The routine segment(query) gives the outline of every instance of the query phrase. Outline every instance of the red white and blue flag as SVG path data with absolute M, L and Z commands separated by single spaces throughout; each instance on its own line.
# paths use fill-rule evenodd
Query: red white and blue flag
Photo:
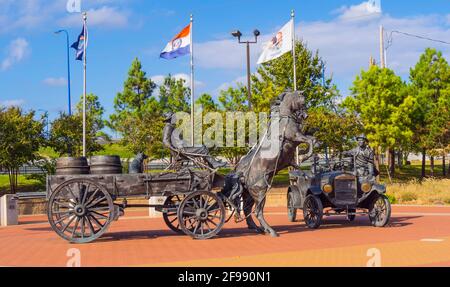
M 191 37 L 191 25 L 188 25 L 177 35 L 169 42 L 161 53 L 159 58 L 171 59 L 179 57 L 190 53 Z

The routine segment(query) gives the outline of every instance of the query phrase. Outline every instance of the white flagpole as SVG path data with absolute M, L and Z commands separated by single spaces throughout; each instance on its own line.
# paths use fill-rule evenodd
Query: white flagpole
M 194 88 L 194 62 L 193 35 L 193 16 L 191 13 L 190 18 L 190 71 L 191 69 L 190 80 L 191 100 L 191 143 L 193 147 L 194 145 L 194 95 L 195 97 Z
M 83 61 L 84 74 L 83 77 L 84 81 L 83 92 L 83 157 L 87 156 L 86 155 L 86 57 L 87 35 L 86 30 L 87 32 L 86 20 L 87 22 L 87 14 L 85 11 L 83 14 L 83 23 L 84 38 L 84 42 Z
M 293 85 L 294 91 L 297 91 L 297 86 L 296 67 L 296 63 L 295 44 L 295 23 L 294 18 L 295 20 L 295 14 L 294 10 L 291 10 L 291 22 L 292 28 L 291 26 L 292 34 L 292 47 L 293 67 Z M 296 151 L 296 161 L 297 165 L 300 164 L 299 153 L 299 149 L 297 146 Z
M 293 64 L 293 79 L 294 83 L 293 85 L 294 91 L 297 91 L 297 86 L 296 67 L 296 63 L 295 44 L 295 23 L 294 18 L 295 20 L 295 15 L 294 10 L 291 10 L 291 15 L 292 29 L 292 46 Z

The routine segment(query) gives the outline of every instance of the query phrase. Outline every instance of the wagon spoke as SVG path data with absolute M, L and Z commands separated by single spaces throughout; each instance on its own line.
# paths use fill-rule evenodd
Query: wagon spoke
M 72 213 L 69 214 L 61 217 L 56 221 L 55 220 L 55 224 L 58 224 L 68 217 L 72 215 Z
M 77 216 L 72 216 L 67 223 L 63 228 L 63 229 L 60 231 L 65 232 L 68 227 L 73 221 L 76 217 Z
M 109 210 L 109 207 L 107 206 L 102 206 L 98 207 L 90 208 L 87 210 L 92 211 L 100 211 L 104 210 L 105 211 Z
M 54 201 L 54 203 L 60 206 L 61 206 L 69 208 L 73 208 L 73 206 L 64 202 Z
M 95 224 L 101 228 L 99 229 L 103 228 L 104 224 L 103 226 L 98 219 L 93 216 L 89 214 L 88 217 L 92 218 Z
M 99 213 L 95 211 L 92 211 L 90 212 L 101 217 L 102 218 L 108 219 L 109 217 L 103 214 Z
M 196 234 L 197 229 L 198 231 L 199 223 L 201 222 L 197 221 L 195 222 L 197 223 L 195 228 L 194 229 L 193 233 Z
M 77 219 L 73 228 L 71 236 L 74 237 L 75 235 L 76 230 L 78 227 L 78 226 L 80 219 L 78 216 Z
M 87 224 L 91 233 L 91 236 L 95 234 L 94 228 L 91 221 L 90 222 L 89 216 L 86 216 L 86 218 Z
M 97 187 L 96 190 L 92 191 L 94 192 L 89 196 L 89 198 L 85 204 L 86 205 L 90 204 L 95 198 L 95 196 L 98 192 L 99 190 Z
M 210 233 L 212 231 L 210 227 L 209 226 L 208 222 L 206 220 L 204 223 L 208 229 Z
M 105 200 L 107 200 L 106 196 L 103 196 L 101 197 L 88 205 L 85 207 L 89 208 L 96 205 L 101 202 Z
M 68 185 L 67 184 L 66 189 L 68 189 L 70 194 L 72 195 L 72 199 L 76 201 L 74 202 L 78 202 L 77 199 L 77 198 L 74 194 L 71 188 L 70 189 L 70 185 Z
M 217 227 L 217 224 L 212 220 L 208 218 L 207 221 L 208 221 L 213 224 L 215 224 L 213 225 Z
M 89 191 L 90 184 L 89 182 L 85 189 L 83 193 L 83 196 L 81 200 L 81 204 L 85 204 L 87 195 Z

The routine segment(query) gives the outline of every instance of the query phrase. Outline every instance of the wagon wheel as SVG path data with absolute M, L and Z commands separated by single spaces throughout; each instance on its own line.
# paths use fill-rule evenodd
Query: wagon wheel
M 323 207 L 322 203 L 318 197 L 311 194 L 305 198 L 303 210 L 304 220 L 306 224 L 309 228 L 315 229 L 319 227 L 321 223 L 323 214 Z
M 71 179 L 58 186 L 54 192 L 50 196 L 47 208 L 47 213 L 50 225 L 55 232 L 61 237 L 73 243 L 85 243 L 93 241 L 102 235 L 107 229 L 114 216 L 114 206 L 112 198 L 105 188 L 90 180 L 84 179 Z
M 383 227 L 389 222 L 391 214 L 391 207 L 388 197 L 383 194 L 381 194 L 374 199 L 370 206 L 369 211 L 369 218 L 372 225 L 376 227 Z
M 287 195 L 287 204 L 288 216 L 288 220 L 291 222 L 295 222 L 296 218 L 297 208 L 294 207 L 294 197 L 293 199 L 292 191 L 289 191 Z
M 223 227 L 225 220 L 225 209 L 222 200 L 214 193 L 207 191 L 198 191 L 190 194 L 182 201 L 178 211 L 178 217 L 181 230 L 186 234 L 196 239 L 206 239 L 215 236 Z
M 181 233 L 183 232 L 180 228 L 178 219 L 177 215 L 177 211 L 179 206 L 182 201 L 182 196 L 178 195 L 173 195 L 175 196 L 171 196 L 167 197 L 164 203 L 164 206 L 172 209 L 174 208 L 177 210 L 173 211 L 172 210 L 163 213 L 163 217 L 164 221 L 169 228 L 173 231 L 177 233 Z

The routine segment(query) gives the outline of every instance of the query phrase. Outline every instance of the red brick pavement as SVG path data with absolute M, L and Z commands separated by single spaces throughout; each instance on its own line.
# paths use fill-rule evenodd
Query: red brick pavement
M 66 255 L 69 249 L 76 248 L 80 251 L 82 266 L 134 266 L 149 265 L 178 266 L 199 266 L 241 265 L 272 266 L 337 265 L 364 266 L 368 258 L 364 251 L 372 246 L 384 250 L 382 254 L 384 264 L 392 266 L 404 265 L 425 266 L 450 266 L 450 207 L 426 207 L 394 206 L 390 227 L 376 228 L 370 226 L 367 218 L 359 215 L 354 222 L 347 222 L 344 218 L 328 217 L 318 230 L 308 230 L 301 221 L 291 223 L 287 220 L 285 208 L 270 208 L 266 210 L 268 222 L 280 233 L 280 237 L 274 238 L 248 232 L 243 223 L 228 222 L 218 237 L 207 240 L 194 240 L 184 235 L 178 235 L 169 230 L 160 218 L 153 219 L 147 218 L 145 211 L 132 211 L 118 221 L 112 223 L 108 232 L 101 238 L 89 244 L 69 244 L 52 231 L 44 216 L 25 216 L 20 218 L 20 226 L 0 227 L 0 266 L 65 266 L 70 258 Z

